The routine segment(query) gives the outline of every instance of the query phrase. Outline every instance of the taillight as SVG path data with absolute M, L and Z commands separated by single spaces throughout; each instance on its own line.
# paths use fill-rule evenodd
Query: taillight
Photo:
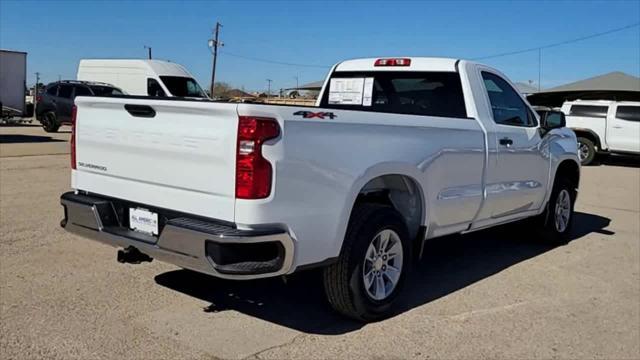
M 388 59 L 377 59 L 374 64 L 374 66 L 410 66 L 411 62 L 411 59 L 407 58 L 392 58 Z
M 42 96 L 41 95 L 37 95 L 36 98 L 36 102 L 39 103 L 41 102 L 42 98 Z
M 73 104 L 71 115 L 71 130 L 70 149 L 71 167 L 72 169 L 76 169 L 76 127 L 77 107 Z
M 262 146 L 265 141 L 275 138 L 280 135 L 280 130 L 277 120 L 270 118 L 240 116 L 238 128 L 236 162 L 236 198 L 243 199 L 257 199 L 269 197 L 271 190 L 272 166 L 262 155 Z

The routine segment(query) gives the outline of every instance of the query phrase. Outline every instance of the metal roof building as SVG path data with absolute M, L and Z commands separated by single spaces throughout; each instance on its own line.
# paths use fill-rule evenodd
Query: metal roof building
M 528 96 L 529 102 L 535 105 L 552 106 L 561 106 L 564 101 L 580 99 L 585 100 L 607 100 L 630 101 L 640 101 L 640 78 L 621 72 L 613 72 L 609 73 L 544 90 L 538 93 Z
M 305 84 L 298 87 L 288 88 L 284 90 L 311 90 L 320 91 L 324 82 L 322 79 L 321 81 L 317 81 Z
M 534 94 L 538 92 L 538 88 L 526 83 L 518 82 L 517 81 L 514 85 L 519 92 L 524 95 Z

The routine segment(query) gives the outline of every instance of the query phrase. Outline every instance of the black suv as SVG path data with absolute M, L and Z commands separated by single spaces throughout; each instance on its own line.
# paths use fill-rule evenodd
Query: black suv
M 62 124 L 71 124 L 71 115 L 75 97 L 78 96 L 99 96 L 124 95 L 121 90 L 109 84 L 95 82 L 77 81 L 59 81 L 48 84 L 39 96 L 37 100 L 36 115 L 46 132 L 56 132 Z

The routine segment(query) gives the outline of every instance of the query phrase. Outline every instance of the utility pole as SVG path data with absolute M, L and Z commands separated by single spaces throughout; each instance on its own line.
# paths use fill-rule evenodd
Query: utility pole
M 144 48 L 148 50 L 148 59 L 151 60 L 152 58 L 152 47 L 148 46 L 145 45 Z
M 216 21 L 216 25 L 214 34 L 214 38 L 209 40 L 209 46 L 213 51 L 212 72 L 211 77 L 210 94 L 213 99 L 213 93 L 215 81 L 215 77 L 217 57 L 218 47 L 224 45 L 219 39 L 219 33 L 221 26 L 223 25 Z
M 268 83 L 268 89 L 267 96 L 268 100 L 270 98 L 271 84 L 273 80 L 271 79 L 266 79 L 266 80 Z
M 294 77 L 296 81 L 296 91 L 300 90 L 299 89 L 299 77 L 296 73 L 296 77 L 295 75 Z
M 34 111 L 33 116 L 36 117 L 36 111 L 38 100 L 38 88 L 39 84 L 40 74 L 39 72 L 35 72 L 36 78 L 36 82 L 34 88 L 33 100 L 34 104 Z
M 538 92 L 542 91 L 541 90 L 541 75 L 542 57 L 542 48 L 538 48 L 538 65 L 539 69 L 538 74 Z

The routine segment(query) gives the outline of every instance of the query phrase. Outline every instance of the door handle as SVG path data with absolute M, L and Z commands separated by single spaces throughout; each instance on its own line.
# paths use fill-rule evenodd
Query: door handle
M 501 138 L 499 141 L 500 145 L 507 146 L 505 147 L 509 147 L 513 144 L 513 140 L 509 138 L 505 137 L 506 138 Z
M 125 110 L 129 112 L 132 116 L 139 117 L 151 118 L 155 117 L 156 113 L 154 109 L 151 106 L 143 105 L 125 104 L 124 106 Z

